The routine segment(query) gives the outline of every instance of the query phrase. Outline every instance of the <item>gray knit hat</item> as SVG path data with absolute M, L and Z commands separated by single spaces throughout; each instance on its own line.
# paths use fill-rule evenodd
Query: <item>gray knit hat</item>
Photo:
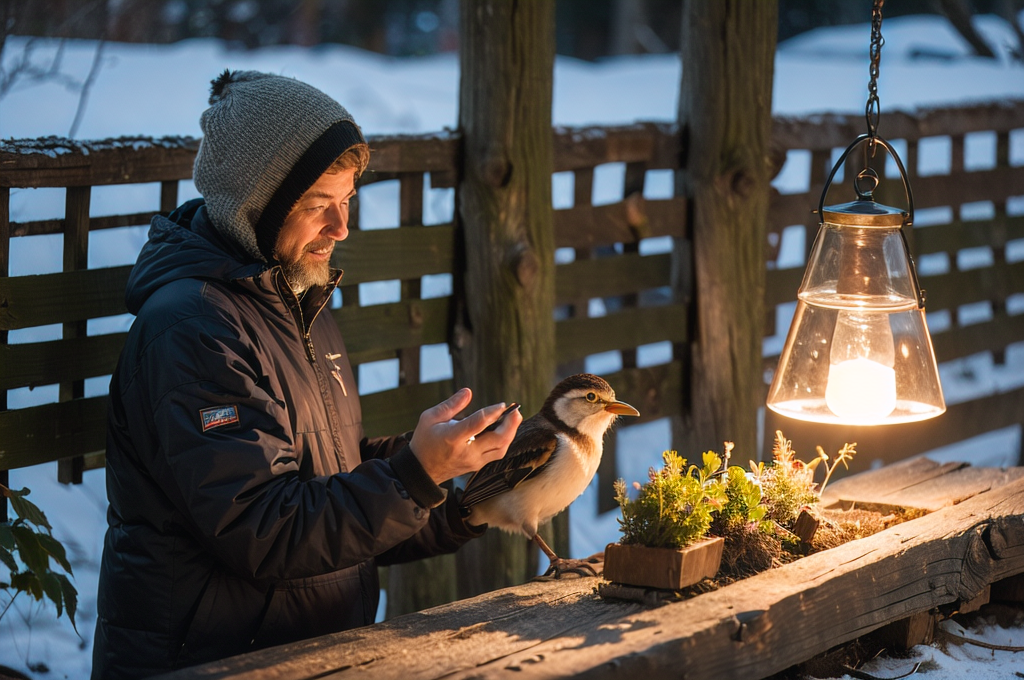
M 348 111 L 321 91 L 296 79 L 253 71 L 226 71 L 211 83 L 210 107 L 201 115 L 200 124 L 204 135 L 194 163 L 193 178 L 197 189 L 204 197 L 211 220 L 218 230 L 239 244 L 255 259 L 274 262 L 273 250 L 285 217 L 301 196 L 343 152 L 365 139 Z

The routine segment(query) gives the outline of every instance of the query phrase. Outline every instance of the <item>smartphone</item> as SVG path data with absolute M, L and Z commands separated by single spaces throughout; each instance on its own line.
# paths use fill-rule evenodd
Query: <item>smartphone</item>
M 508 414 L 520 408 L 520 404 L 516 402 L 513 402 L 502 412 L 498 419 L 475 436 L 474 437 L 493 431 L 499 427 Z

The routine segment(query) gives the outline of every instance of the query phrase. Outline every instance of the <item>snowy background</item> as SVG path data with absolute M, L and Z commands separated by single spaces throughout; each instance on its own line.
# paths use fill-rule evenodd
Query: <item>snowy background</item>
M 87 41 L 68 41 L 59 59 L 59 69 L 73 81 L 85 82 L 94 63 L 98 66 L 74 136 L 85 140 L 136 134 L 201 136 L 197 121 L 207 102 L 209 81 L 224 69 L 256 69 L 297 77 L 326 91 L 349 109 L 367 134 L 423 133 L 456 127 L 459 64 L 455 54 L 397 59 L 338 45 L 232 50 L 214 40 L 190 40 L 170 45 L 104 44 Z M 90 670 L 97 576 L 105 521 L 105 493 L 103 472 L 88 472 L 81 486 L 60 486 L 54 464 L 11 472 L 11 487 L 31 487 L 31 499 L 47 512 L 57 538 L 68 546 L 79 594 L 78 637 L 64 618 L 55 621 L 53 608 L 20 597 L 0 622 L 0 663 L 44 678 L 87 677 Z M 992 15 L 975 17 L 975 25 L 1001 55 L 995 60 L 973 57 L 959 35 L 939 16 L 887 18 L 879 89 L 882 111 L 879 133 L 885 136 L 885 112 L 1024 97 L 1024 66 L 1007 55 L 1015 41 L 1011 27 Z M 553 119 L 556 125 L 622 124 L 640 120 L 674 120 L 682 66 L 677 55 L 619 57 L 594 63 L 558 57 L 555 68 Z M 777 116 L 836 112 L 862 116 L 866 93 L 869 26 L 861 25 L 814 30 L 778 45 L 772 106 Z M 24 82 L 0 100 L 0 138 L 69 134 L 79 105 L 78 89 L 59 82 Z M 1005 366 L 993 367 L 989 358 L 977 357 L 940 367 L 947 398 L 951 403 L 1024 383 L 1024 348 L 1010 348 Z M 618 431 L 622 450 L 646 453 L 621 460 L 618 474 L 629 481 L 642 479 L 670 444 L 668 422 L 658 421 Z M 571 554 L 582 557 L 599 549 L 616 535 L 615 512 L 598 517 L 595 485 L 571 507 Z M 1022 435 L 1018 426 L 929 454 L 940 460 L 959 459 L 982 465 L 1015 464 Z M 145 239 L 146 227 L 109 230 L 91 235 L 89 267 L 132 264 Z M 13 239 L 11 276 L 60 271 L 61 243 L 59 235 Z M 1006 677 L 1013 661 L 1000 662 L 987 652 L 932 652 L 939 678 L 982 677 Z M 94 188 L 91 214 L 116 214 L 153 209 L 158 203 L 158 185 Z M 363 228 L 397 226 L 397 185 L 386 182 L 360 190 L 360 220 Z M 64 190 L 13 191 L 10 211 L 13 222 L 61 216 Z M 620 200 L 622 167 L 602 166 L 595 178 L 595 204 Z M 454 203 L 450 190 L 427 190 L 426 223 L 449 221 Z M 56 400 L 56 387 L 9 392 L 12 409 Z M 442 378 L 451 367 L 443 348 L 427 348 L 424 355 L 424 380 Z M 363 393 L 392 387 L 387 367 L 368 366 L 359 377 Z M 802 191 L 808 181 L 795 162 L 775 180 L 780 191 Z M 11 343 L 59 338 L 59 327 L 11 332 Z M 1024 644 L 1024 630 L 993 627 L 984 631 L 1002 644 Z M 57 42 L 33 40 L 30 57 L 48 65 L 56 55 Z M 778 266 L 802 266 L 803 243 L 784 243 Z M 9 38 L 2 54 L 5 67 L 26 54 L 26 38 Z M 363 291 L 364 302 L 393 300 L 394 289 L 387 284 L 368 284 Z M 89 322 L 90 334 L 126 329 L 131 319 L 122 317 Z M 667 197 L 672 190 L 668 177 L 651 177 L 644 192 L 650 197 Z M 556 176 L 553 182 L 555 207 L 571 204 L 571 186 Z M 1024 129 L 1011 135 L 1011 164 L 1024 164 Z M 618 369 L 613 358 L 597 355 L 588 360 L 587 369 L 597 373 Z M 105 393 L 105 378 L 87 381 L 87 395 Z M 766 340 L 766 351 L 782 343 L 789 320 L 784 320 L 778 338 Z M 441 295 L 448 284 L 443 278 L 424 284 Z M 196 195 L 187 181 L 181 185 L 181 201 Z M 1023 197 L 1010 203 L 1010 211 L 1024 212 Z M 921 151 L 922 163 L 944 164 Z M 659 350 L 653 347 L 647 361 L 658 362 Z

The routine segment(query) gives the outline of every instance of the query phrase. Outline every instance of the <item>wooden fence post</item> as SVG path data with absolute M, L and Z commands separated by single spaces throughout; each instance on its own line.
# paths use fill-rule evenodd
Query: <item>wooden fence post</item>
M 0 188 L 0 278 L 9 276 L 10 232 L 10 189 L 5 186 Z M 0 496 L 0 522 L 8 522 L 8 505 L 6 496 Z M 8 406 L 7 390 L 0 390 L 0 413 L 6 411 Z M 0 484 L 9 487 L 9 471 L 0 469 Z M 8 339 L 8 331 L 0 329 L 0 346 L 6 346 Z
M 724 440 L 735 441 L 737 454 L 752 457 L 756 455 L 757 415 L 762 389 L 761 345 L 763 335 L 766 239 L 768 203 L 772 81 L 777 28 L 777 0 L 750 3 L 739 0 L 721 0 L 684 3 L 681 47 L 683 67 L 678 121 L 687 155 L 685 168 L 677 174 L 677 192 L 689 198 L 692 211 L 694 329 L 690 360 L 690 379 L 685 398 L 684 430 L 675 440 L 689 458 L 706 449 L 720 449 Z
M 463 173 L 457 189 L 457 217 L 464 239 L 463 286 L 456 286 L 456 295 L 464 295 L 452 345 L 456 383 L 474 389 L 474 407 L 501 401 L 522 403 L 524 416 L 536 413 L 552 386 L 555 372 L 554 287 L 554 244 L 551 188 L 553 165 L 553 141 L 551 117 L 554 52 L 554 0 L 463 0 L 461 10 L 460 66 L 461 70 L 459 122 L 463 137 Z M 463 548 L 458 555 L 460 597 L 524 581 L 536 571 L 536 551 L 528 551 L 525 537 L 503 535 L 494 530 Z

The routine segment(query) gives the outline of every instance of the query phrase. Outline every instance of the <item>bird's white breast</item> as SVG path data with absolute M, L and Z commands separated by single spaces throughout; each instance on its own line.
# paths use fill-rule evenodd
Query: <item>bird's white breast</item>
M 536 476 L 524 482 L 514 489 L 474 507 L 471 519 L 473 523 L 486 523 L 513 533 L 523 533 L 532 538 L 539 526 L 564 509 L 585 490 L 596 471 L 601 459 L 603 444 L 601 437 L 574 440 L 563 433 L 557 433 L 558 445 L 547 468 Z

